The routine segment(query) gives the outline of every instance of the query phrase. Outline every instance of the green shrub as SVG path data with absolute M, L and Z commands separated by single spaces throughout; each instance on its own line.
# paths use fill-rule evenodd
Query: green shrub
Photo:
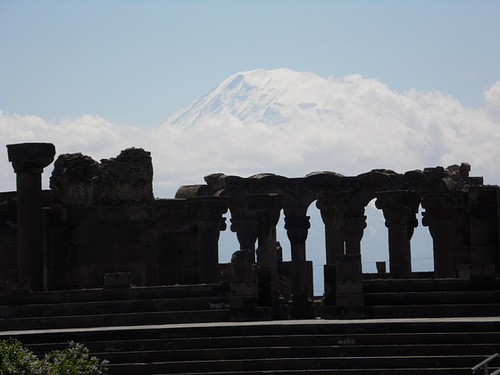
M 9 340 L 0 340 L 0 374 L 43 374 L 40 370 L 41 364 L 39 359 L 30 351 L 22 346 L 22 345 L 18 340 L 9 339 Z
M 81 344 L 70 341 L 67 348 L 60 350 L 55 350 L 47 354 L 41 359 L 36 356 L 22 345 L 19 341 L 12 339 L 0 340 L 0 374 L 31 375 L 61 375 L 82 374 L 91 375 L 106 374 L 108 361 L 99 359 L 93 356 L 89 356 L 89 352 L 87 348 Z

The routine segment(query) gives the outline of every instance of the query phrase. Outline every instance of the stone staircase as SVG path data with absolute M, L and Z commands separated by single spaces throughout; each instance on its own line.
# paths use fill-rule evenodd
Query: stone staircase
M 92 354 L 110 361 L 110 374 L 138 375 L 155 374 L 297 374 L 420 374 L 471 374 L 471 368 L 491 354 L 500 351 L 500 318 L 448 318 L 444 319 L 414 319 L 335 321 L 320 320 L 253 322 L 241 323 L 192 323 L 168 325 L 100 328 L 65 330 L 48 330 L 29 334 L 20 332 L 11 333 L 34 351 L 43 353 L 55 348 L 64 347 L 68 339 L 83 343 L 91 350 Z
M 228 321 L 230 317 L 228 293 L 229 289 L 227 285 L 191 285 L 187 286 L 137 287 L 122 289 L 92 289 L 69 291 L 63 291 L 28 293 L 6 293 L 0 294 L 0 331 L 13 330 L 29 330 L 59 328 L 72 328 L 126 326 L 152 324 L 222 321 Z
M 500 316 L 500 279 L 491 278 L 491 279 L 381 279 L 364 280 L 363 285 L 366 318 L 405 318 L 428 317 L 471 317 Z
M 138 375 L 157 374 L 358 374 L 421 374 L 471 374 L 472 367 L 493 353 L 500 352 L 500 335 L 499 280 L 451 280 L 439 279 L 403 280 L 371 279 L 364 282 L 367 320 L 291 320 L 248 322 L 231 322 L 227 285 L 203 285 L 146 287 L 29 293 L 0 293 L 0 338 L 15 337 L 38 354 L 65 347 L 70 340 L 85 344 L 93 355 L 110 361 L 110 374 Z

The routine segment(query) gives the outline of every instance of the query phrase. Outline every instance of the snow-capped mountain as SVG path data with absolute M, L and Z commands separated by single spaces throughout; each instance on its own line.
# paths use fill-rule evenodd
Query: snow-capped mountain
M 331 109 L 328 102 L 328 95 L 324 94 L 334 92 L 332 80 L 322 78 L 312 73 L 306 72 L 298 72 L 283 68 L 269 71 L 261 69 L 235 74 L 225 80 L 207 95 L 196 101 L 190 106 L 178 112 L 168 120 L 168 122 L 182 127 L 195 125 L 206 117 L 219 117 L 225 115 L 229 115 L 245 123 L 261 122 L 268 125 L 285 124 L 292 116 L 296 116 L 305 111 L 309 117 L 312 111 L 319 112 Z

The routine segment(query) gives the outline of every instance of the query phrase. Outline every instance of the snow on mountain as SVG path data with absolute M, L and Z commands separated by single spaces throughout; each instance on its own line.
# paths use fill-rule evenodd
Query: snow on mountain
M 245 123 L 259 122 L 269 125 L 277 125 L 285 123 L 293 116 L 305 111 L 309 117 L 312 110 L 317 113 L 328 110 L 328 105 L 326 93 L 334 91 L 332 86 L 333 81 L 322 78 L 312 73 L 304 72 L 296 72 L 285 68 L 269 71 L 259 69 L 244 73 L 238 73 L 226 79 L 216 88 L 207 95 L 194 102 L 191 106 L 178 112 L 168 120 L 169 123 L 183 127 L 194 126 L 206 116 L 213 117 L 228 114 Z

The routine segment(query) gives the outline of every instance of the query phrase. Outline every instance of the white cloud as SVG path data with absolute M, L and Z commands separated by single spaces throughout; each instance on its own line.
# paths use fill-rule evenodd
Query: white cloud
M 486 102 L 487 104 L 486 108 L 488 116 L 490 117 L 492 121 L 500 122 L 500 81 L 498 81 L 488 89 L 484 92 Z

